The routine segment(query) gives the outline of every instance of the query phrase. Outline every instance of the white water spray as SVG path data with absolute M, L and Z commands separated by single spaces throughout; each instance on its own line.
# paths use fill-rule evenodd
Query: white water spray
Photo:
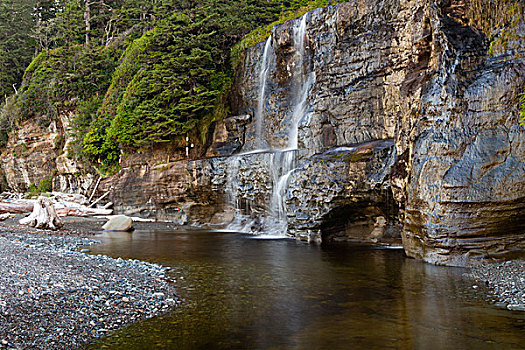
M 235 214 L 234 221 L 229 225 L 228 229 L 244 232 L 250 232 L 254 226 L 258 226 L 265 233 L 264 237 L 277 238 L 286 237 L 287 226 L 286 194 L 288 190 L 290 178 L 297 169 L 296 155 L 299 147 L 299 125 L 308 111 L 308 97 L 315 80 L 314 72 L 308 73 L 305 61 L 306 56 L 307 18 L 305 14 L 293 30 L 293 42 L 295 49 L 293 83 L 294 92 L 290 97 L 292 107 L 288 115 L 289 127 L 287 131 L 288 140 L 284 148 L 268 153 L 268 157 L 261 157 L 267 165 L 271 177 L 272 187 L 272 193 L 269 203 L 269 209 L 267 215 L 255 219 L 243 214 L 239 197 L 238 183 L 239 173 L 239 159 L 232 159 L 228 168 L 227 189 L 230 193 L 230 202 L 234 206 Z M 235 157 L 241 157 L 260 152 L 268 152 L 268 146 L 265 131 L 266 103 L 267 83 L 269 74 L 275 55 L 272 55 L 272 35 L 266 41 L 259 67 L 257 103 L 255 114 L 255 138 L 252 149 Z
M 266 146 L 264 130 L 265 106 L 265 96 L 267 88 L 267 84 L 268 74 L 270 66 L 269 57 L 270 50 L 272 46 L 272 35 L 270 35 L 265 44 L 261 61 L 261 66 L 259 74 L 258 93 L 257 106 L 255 116 L 255 145 L 256 149 L 264 149 Z
M 304 63 L 306 52 L 305 42 L 306 36 L 307 17 L 304 15 L 301 20 L 298 27 L 294 28 L 294 46 L 296 50 L 295 64 L 298 68 L 294 77 L 296 87 L 290 125 L 288 132 L 288 140 L 286 148 L 275 152 L 270 165 L 273 181 L 272 195 L 270 203 L 270 211 L 273 218 L 271 225 L 267 229 L 276 235 L 285 236 L 287 231 L 287 213 L 286 209 L 285 196 L 288 189 L 290 177 L 297 168 L 296 161 L 296 152 L 298 148 L 298 139 L 299 125 L 307 112 L 308 108 L 308 98 L 310 91 L 315 79 L 314 73 L 307 74 Z

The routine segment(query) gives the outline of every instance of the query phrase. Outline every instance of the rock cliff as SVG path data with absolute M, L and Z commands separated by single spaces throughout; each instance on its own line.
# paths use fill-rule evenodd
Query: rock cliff
M 524 130 L 518 123 L 518 94 L 524 90 L 524 58 L 515 52 L 507 52 L 495 57 L 488 56 L 488 41 L 477 29 L 467 26 L 463 1 L 424 2 L 418 1 L 352 1 L 334 7 L 319 9 L 307 14 L 307 53 L 304 63 L 316 76 L 309 98 L 309 109 L 299 126 L 299 145 L 316 153 L 326 148 L 379 139 L 394 139 L 394 161 L 380 185 L 390 189 L 399 207 L 403 241 L 407 254 L 434 263 L 462 265 L 472 258 L 510 256 L 523 251 L 525 240 L 525 202 L 522 190 L 525 186 Z M 294 62 L 289 56 L 293 49 L 292 33 L 297 23 L 289 22 L 275 29 L 272 40 L 275 61 L 268 77 L 267 116 L 270 144 L 277 146 L 290 115 L 287 95 L 293 92 L 291 80 Z M 257 57 L 261 56 L 262 44 L 249 50 L 238 76 L 236 105 L 241 113 L 254 112 L 253 100 L 257 89 Z M 316 171 L 291 179 L 289 207 L 300 213 L 306 207 L 324 208 L 318 201 L 311 201 L 311 193 L 325 186 L 315 182 Z M 343 196 L 347 200 L 358 195 L 352 190 Z M 374 174 L 366 170 L 360 178 L 370 178 Z M 337 201 L 330 200 L 332 210 L 338 210 Z M 291 219 L 291 233 L 297 227 Z M 388 160 L 383 160 L 383 166 L 388 167 Z M 317 225 L 305 225 L 314 230 Z M 300 187 L 308 189 L 299 194 Z M 523 23 L 519 29 L 523 33 Z
M 8 184 L 14 190 L 22 192 L 26 191 L 32 183 L 36 185 L 46 178 L 53 177 L 54 189 L 58 191 L 78 193 L 87 193 L 93 188 L 97 176 L 85 166 L 78 162 L 67 157 L 69 124 L 71 115 L 64 115 L 57 121 L 53 121 L 46 126 L 34 121 L 25 121 L 18 128 L 15 134 L 10 136 L 6 149 L 2 151 L 1 162 L 1 168 Z
M 347 240 L 383 242 L 400 236 L 407 255 L 437 264 L 466 265 L 482 258 L 508 258 L 524 254 L 525 245 L 525 129 L 519 125 L 519 94 L 525 90 L 525 60 L 517 48 L 524 47 L 525 28 L 522 18 L 515 30 L 517 44 L 492 56 L 488 54 L 490 42 L 469 16 L 464 0 L 423 1 L 419 0 L 356 0 L 312 11 L 300 18 L 275 27 L 269 40 L 248 49 L 238 67 L 232 92 L 233 110 L 237 116 L 215 123 L 208 149 L 191 151 L 190 158 L 169 162 L 157 164 L 137 154 L 122 160 L 123 170 L 100 184 L 100 191 L 110 190 L 117 211 L 195 224 L 220 224 L 248 231 L 277 231 L 308 241 Z M 44 166 L 32 170 L 29 159 L 13 156 L 14 142 L 3 158 L 3 170 L 15 188 L 34 181 L 39 173 L 52 171 L 57 154 L 48 141 Z M 19 134 L 17 144 L 26 137 Z M 60 170 L 61 175 L 74 171 Z

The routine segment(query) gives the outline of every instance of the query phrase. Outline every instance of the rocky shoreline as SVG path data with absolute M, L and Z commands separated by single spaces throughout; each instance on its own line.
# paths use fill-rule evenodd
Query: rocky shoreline
M 23 230 L 15 226 L 1 224 L 0 232 L 0 349 L 70 349 L 78 347 L 128 324 L 164 313 L 180 303 L 175 294 L 175 284 L 167 278 L 167 268 L 138 260 L 126 260 L 99 255 L 88 255 L 85 247 L 99 242 L 90 238 L 71 235 L 71 231 L 62 231 L 59 235 L 39 230 Z
M 31 229 L 17 225 L 14 220 L 0 224 L 0 349 L 66 349 L 77 348 L 128 324 L 166 313 L 181 302 L 175 294 L 175 281 L 170 281 L 167 275 L 168 268 L 137 260 L 126 260 L 100 255 L 89 255 L 86 247 L 99 243 L 92 236 L 101 225 L 88 219 L 75 219 L 66 224 L 65 229 L 55 232 Z M 473 267 L 465 274 L 465 278 L 474 279 L 475 283 L 487 285 L 497 306 L 512 310 L 525 311 L 525 259 L 491 264 L 484 264 Z
M 486 284 L 489 288 L 491 293 L 495 298 L 496 305 L 510 310 L 525 311 L 525 260 L 514 260 L 492 264 L 485 264 L 472 268 L 469 275 L 478 281 Z

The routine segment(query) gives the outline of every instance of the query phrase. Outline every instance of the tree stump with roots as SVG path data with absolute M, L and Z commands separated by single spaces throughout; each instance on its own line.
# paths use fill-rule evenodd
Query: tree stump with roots
M 28 225 L 40 229 L 47 229 L 56 230 L 62 227 L 63 224 L 58 216 L 52 203 L 50 199 L 45 197 L 39 197 L 37 201 L 34 205 L 33 212 L 27 217 L 20 220 L 20 224 Z

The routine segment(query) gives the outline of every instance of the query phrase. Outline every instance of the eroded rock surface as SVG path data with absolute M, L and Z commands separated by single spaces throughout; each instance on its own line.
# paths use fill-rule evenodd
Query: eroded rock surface
M 88 194 L 92 191 L 98 177 L 90 168 L 75 160 L 68 157 L 68 146 L 71 141 L 67 133 L 71 131 L 69 125 L 72 115 L 66 114 L 60 116 L 59 121 L 53 121 L 47 126 L 40 125 L 38 120 L 29 120 L 22 123 L 15 134 L 11 135 L 6 148 L 1 155 L 1 168 L 7 182 L 12 190 L 24 192 L 33 184 L 38 185 L 43 179 L 53 178 L 53 187 L 55 191 Z
M 232 95 L 234 117 L 215 123 L 208 149 L 190 148 L 187 158 L 167 150 L 126 155 L 121 158 L 122 172 L 101 182 L 99 193 L 111 192 L 110 199 L 119 213 L 156 217 L 189 224 L 228 224 L 239 214 L 251 216 L 254 226 L 264 226 L 262 217 L 275 211 L 275 198 L 284 200 L 287 234 L 311 241 L 349 239 L 380 242 L 400 234 L 407 254 L 431 263 L 465 265 L 482 258 L 504 258 L 522 255 L 525 250 L 525 130 L 519 123 L 519 96 L 525 89 L 525 57 L 515 49 L 524 46 L 522 41 L 491 57 L 488 53 L 490 42 L 472 23 L 465 0 L 422 1 L 416 0 L 356 0 L 315 10 L 298 19 L 275 27 L 270 41 L 248 49 L 238 67 Z M 26 186 L 58 168 L 60 188 L 87 188 L 97 178 L 75 177 L 79 170 L 59 153 L 52 142 L 60 132 L 50 127 L 44 140 L 32 135 L 28 128 L 10 142 L 10 148 L 3 156 L 3 171 L 16 189 Z M 290 150 L 291 129 L 297 127 L 298 150 Z M 264 95 L 260 99 L 262 66 L 268 68 Z M 525 36 L 523 18 L 515 29 L 518 41 Z M 304 89 L 308 86 L 306 98 L 302 101 L 298 92 Z M 283 186 L 283 193 L 275 193 L 275 185 Z M 297 119 L 297 105 L 305 112 Z M 260 102 L 263 109 L 262 122 L 258 111 Z M 260 61 L 266 47 L 266 63 Z M 26 146 L 31 151 L 13 152 Z
M 492 57 L 488 56 L 488 40 L 479 30 L 468 26 L 464 1 L 366 1 L 362 0 L 315 10 L 307 15 L 307 54 L 302 64 L 315 74 L 315 82 L 308 100 L 309 108 L 299 127 L 299 145 L 317 154 L 327 148 L 380 139 L 394 139 L 393 164 L 379 187 L 390 189 L 371 202 L 383 203 L 391 193 L 399 206 L 403 240 L 407 254 L 433 263 L 463 265 L 476 258 L 503 258 L 522 254 L 525 246 L 525 199 L 522 190 L 525 186 L 524 129 L 519 123 L 519 94 L 525 90 L 524 59 L 514 49 Z M 290 97 L 293 90 L 294 50 L 293 33 L 299 21 L 288 22 L 274 30 L 271 53 L 274 59 L 268 76 L 266 124 L 268 143 L 274 147 L 282 147 L 282 138 L 290 124 Z M 331 163 L 327 171 L 314 164 L 307 166 L 298 185 L 291 184 L 288 195 L 296 198 L 290 202 L 291 231 L 317 230 L 319 216 L 306 208 L 346 213 L 337 203 L 360 197 L 360 190 L 356 188 L 345 193 L 338 188 L 341 170 Z M 259 64 L 263 43 L 248 50 L 236 83 L 236 105 L 241 113 L 254 111 Z M 360 174 L 364 184 L 376 174 L 364 165 L 358 169 L 353 165 L 352 174 Z M 524 27 L 522 22 L 515 30 L 523 38 Z M 352 181 L 350 177 L 341 182 L 351 189 Z M 248 126 L 247 141 L 255 135 Z M 306 189 L 298 196 L 301 185 Z M 321 193 L 319 200 L 312 193 Z M 364 209 L 355 207 L 355 214 Z M 369 186 L 366 193 L 374 193 Z

